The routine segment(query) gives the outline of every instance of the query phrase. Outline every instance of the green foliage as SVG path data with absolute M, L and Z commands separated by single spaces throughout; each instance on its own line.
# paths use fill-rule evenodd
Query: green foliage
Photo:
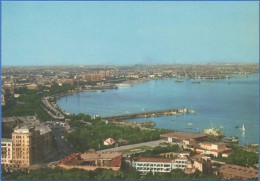
M 15 101 L 8 105 L 4 107 L 2 111 L 3 117 L 14 116 L 29 116 L 37 114 L 37 115 L 40 119 L 44 121 L 51 120 L 51 118 L 43 108 L 41 107 L 42 103 L 41 101 L 42 97 L 46 96 L 50 96 L 55 94 L 64 93 L 73 88 L 73 87 L 69 85 L 65 85 L 60 87 L 58 86 L 54 86 L 48 91 L 50 92 L 44 92 L 43 94 L 42 90 L 34 91 L 36 90 L 23 90 L 22 92 L 18 92 L 16 93 L 21 93 L 20 97 Z
M 141 176 L 138 172 L 134 170 L 124 171 L 115 171 L 107 169 L 97 169 L 93 171 L 88 171 L 81 169 L 75 169 L 67 170 L 60 168 L 43 168 L 35 170 L 26 171 L 2 172 L 2 179 L 5 180 L 220 180 L 220 178 L 214 175 L 207 175 L 196 172 L 193 174 L 186 174 L 181 170 L 173 170 L 169 173 L 149 173 L 145 176 Z
M 26 91 L 26 93 L 20 96 L 17 100 L 16 104 L 13 104 L 3 109 L 3 115 L 4 117 L 11 116 L 28 116 L 37 114 L 38 117 L 42 120 L 47 121 L 45 120 L 50 120 L 50 116 L 42 109 L 41 104 L 41 99 L 42 95 L 39 95 L 35 92 L 37 91 Z
M 233 150 L 232 150 L 229 159 L 228 157 L 226 163 L 240 165 L 240 166 L 244 166 L 253 167 L 255 163 L 256 165 L 258 162 L 258 154 L 256 153 L 244 150 L 242 148 L 238 147 Z
M 212 174 L 203 174 L 199 172 L 195 172 L 194 174 L 185 174 L 182 170 L 178 169 L 174 170 L 173 170 L 169 173 L 149 173 L 141 178 L 143 180 L 220 180 L 220 177 L 217 176 Z
M 156 140 L 160 139 L 160 135 L 166 132 L 165 130 L 161 130 L 157 129 L 153 130 L 140 130 L 140 128 L 136 128 L 128 126 L 119 126 L 115 124 L 111 123 L 106 124 L 105 122 L 100 120 L 99 118 L 94 120 L 87 116 L 83 114 L 73 115 L 69 118 L 72 120 L 68 123 L 76 129 L 76 130 L 66 135 L 67 139 L 71 142 L 78 151 L 84 151 L 92 148 L 97 150 L 101 149 L 110 148 L 114 146 L 104 146 L 103 143 L 104 140 L 110 137 L 116 140 L 122 139 L 127 140 L 129 144 L 133 144 L 138 143 Z M 92 125 L 88 125 L 80 120 L 92 123 Z
M 3 180 L 56 180 L 110 180 L 108 179 L 117 180 L 126 179 L 128 176 L 134 178 L 138 178 L 139 176 L 138 172 L 133 171 L 132 170 L 130 174 L 126 172 L 109 170 L 107 169 L 97 169 L 94 171 L 88 171 L 80 169 L 77 169 L 65 170 L 61 168 L 40 168 L 42 169 L 33 170 L 27 171 L 3 172 L 2 176 Z

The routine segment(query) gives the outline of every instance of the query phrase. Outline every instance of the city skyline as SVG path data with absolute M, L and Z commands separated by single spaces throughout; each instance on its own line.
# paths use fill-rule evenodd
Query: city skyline
M 251 2 L 2 2 L 2 66 L 8 66 L 15 65 L 19 66 L 36 65 L 106 65 L 152 64 L 199 63 L 222 62 L 234 63 L 239 62 L 259 62 L 259 20 L 258 2 Z

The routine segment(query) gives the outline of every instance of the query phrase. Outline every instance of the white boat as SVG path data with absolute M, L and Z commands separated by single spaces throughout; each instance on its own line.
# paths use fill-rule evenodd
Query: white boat
M 241 127 L 240 130 L 243 132 L 245 132 L 245 128 L 243 123 L 242 129 Z

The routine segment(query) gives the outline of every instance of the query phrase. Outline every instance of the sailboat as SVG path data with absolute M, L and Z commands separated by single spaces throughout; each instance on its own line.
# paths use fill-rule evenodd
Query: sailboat
M 240 130 L 243 132 L 245 132 L 245 128 L 243 123 L 242 129 L 241 127 Z

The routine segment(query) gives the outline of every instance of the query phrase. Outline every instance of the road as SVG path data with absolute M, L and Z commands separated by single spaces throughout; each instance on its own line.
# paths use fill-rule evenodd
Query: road
M 60 157 L 65 157 L 75 152 L 75 150 L 74 150 L 72 145 L 63 137 L 61 131 L 62 127 L 57 125 L 52 125 L 54 126 L 51 126 L 52 133 L 58 146 L 58 148 L 61 154 Z
M 109 152 L 114 151 L 120 151 L 130 149 L 136 148 L 144 146 L 153 147 L 159 146 L 160 143 L 164 143 L 167 141 L 161 140 L 158 140 L 154 141 L 147 142 L 135 144 L 130 145 L 122 146 L 115 148 L 106 149 L 97 151 L 99 153 Z

